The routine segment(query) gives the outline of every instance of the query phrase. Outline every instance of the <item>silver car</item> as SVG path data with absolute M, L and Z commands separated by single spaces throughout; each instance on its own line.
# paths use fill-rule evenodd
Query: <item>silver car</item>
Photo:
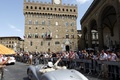
M 30 65 L 27 70 L 27 74 L 29 79 L 32 80 L 88 80 L 85 76 L 76 70 L 72 69 L 68 69 L 64 66 L 59 66 L 55 65 L 59 62 L 58 61 L 53 65 L 52 66 L 52 62 L 48 62 L 47 66 L 46 64 L 35 65 L 37 66 L 34 65 Z

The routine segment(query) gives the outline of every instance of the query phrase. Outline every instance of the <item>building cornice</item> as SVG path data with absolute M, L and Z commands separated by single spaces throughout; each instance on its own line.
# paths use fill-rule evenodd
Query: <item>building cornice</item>
M 94 0 L 84 15 L 80 21 L 81 25 L 86 18 L 92 11 L 98 4 L 101 0 Z

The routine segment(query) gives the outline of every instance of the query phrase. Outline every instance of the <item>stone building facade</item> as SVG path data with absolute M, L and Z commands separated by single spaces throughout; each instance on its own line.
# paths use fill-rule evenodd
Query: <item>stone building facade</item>
M 89 48 L 93 47 L 91 48 L 98 47 L 101 51 L 101 49 L 110 48 L 116 48 L 120 47 L 120 0 L 93 0 L 93 2 L 88 9 L 82 18 L 80 22 L 81 22 L 82 30 L 82 44 L 83 42 L 82 47 L 83 49 L 89 47 Z M 98 42 L 97 41 L 97 45 L 94 46 L 92 42 L 93 42 L 94 39 L 92 37 L 92 32 L 94 31 L 97 33 L 95 34 L 94 35 Z
M 0 37 L 0 44 L 1 44 L 5 46 L 14 50 L 15 51 L 23 51 L 24 49 L 23 50 L 24 46 L 24 40 L 21 38 L 17 36 L 8 36 L 4 37 Z
M 25 51 L 42 52 L 52 51 L 53 52 L 62 51 L 77 50 L 77 27 L 76 22 L 78 13 L 77 9 L 77 5 L 69 4 L 62 4 L 62 0 L 53 0 L 50 2 L 49 3 L 45 2 L 46 3 L 36 1 L 24 0 L 24 8 L 25 26 L 25 30 L 24 49 Z

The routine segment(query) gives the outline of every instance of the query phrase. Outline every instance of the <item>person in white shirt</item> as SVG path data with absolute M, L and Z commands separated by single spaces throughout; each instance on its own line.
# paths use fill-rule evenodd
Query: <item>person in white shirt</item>
M 7 60 L 4 60 L 3 56 L 0 52 L 0 69 L 1 75 L 1 79 L 3 79 L 4 72 L 4 68 L 10 58 L 11 57 L 7 57 Z
M 110 50 L 108 52 L 108 61 L 117 61 L 117 55 Z
M 103 49 L 100 54 L 100 60 L 107 60 L 108 56 L 107 55 L 104 51 Z
M 33 58 L 32 54 L 29 54 L 29 64 L 33 65 L 32 64 L 32 60 Z
M 100 74 L 104 77 L 107 77 L 108 75 L 107 76 L 108 72 L 108 65 L 104 64 L 101 65 L 101 70 Z M 103 49 L 100 54 L 100 56 L 99 60 L 103 61 L 107 61 L 108 56 L 104 51 Z

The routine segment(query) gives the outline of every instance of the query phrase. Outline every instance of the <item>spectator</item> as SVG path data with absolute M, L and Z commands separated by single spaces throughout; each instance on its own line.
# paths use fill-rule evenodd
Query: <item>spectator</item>
M 108 61 L 117 61 L 118 57 L 117 59 L 117 55 L 110 50 L 108 52 Z
M 3 60 L 3 56 L 4 55 L 0 54 L 0 67 L 1 75 L 1 79 L 3 79 L 4 69 L 6 63 L 7 65 L 7 63 L 10 58 L 9 56 L 7 59 L 8 60 Z
M 102 77 L 107 77 L 108 75 L 108 65 L 104 64 L 102 64 L 101 67 L 101 72 L 100 72 L 102 75 Z M 106 53 L 105 53 L 103 49 L 100 54 L 100 60 L 105 61 L 106 61 L 108 57 Z
M 120 52 L 118 52 L 116 53 L 117 57 L 118 60 L 116 61 L 120 61 Z
M 88 59 L 88 55 L 89 56 L 87 51 L 85 50 L 82 51 L 83 57 L 84 59 Z
M 104 51 L 103 49 L 100 54 L 100 60 L 107 60 L 107 55 Z
M 29 64 L 33 65 L 32 64 L 33 55 L 31 54 L 29 54 Z

